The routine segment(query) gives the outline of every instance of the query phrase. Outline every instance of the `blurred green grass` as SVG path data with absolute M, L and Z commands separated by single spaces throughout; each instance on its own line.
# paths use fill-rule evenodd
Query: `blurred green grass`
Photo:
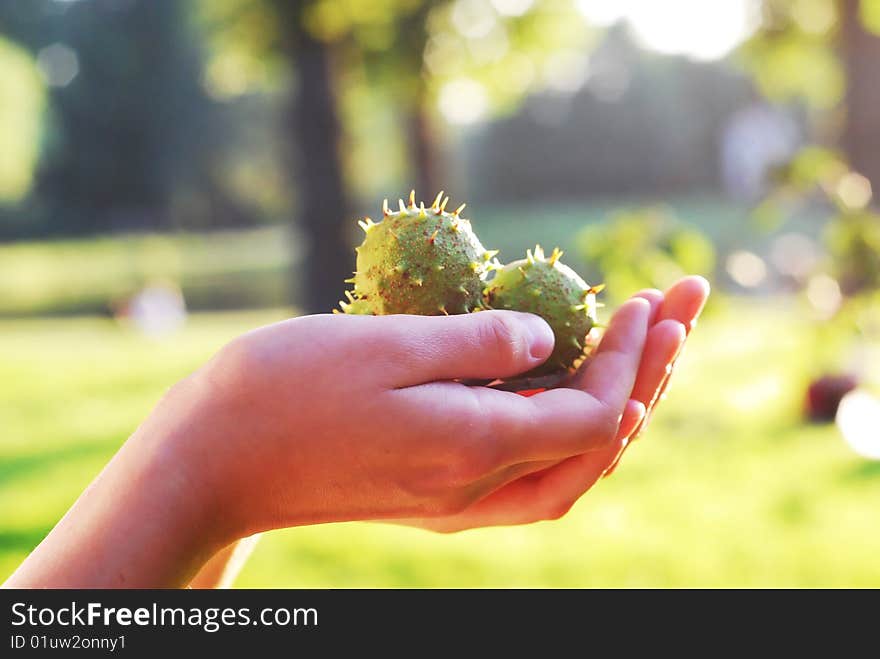
M 798 419 L 800 394 L 820 346 L 793 301 L 732 299 L 721 305 L 695 332 L 667 400 L 645 439 L 634 446 L 613 478 L 601 482 L 563 520 L 524 527 L 481 530 L 446 536 L 380 524 L 334 524 L 273 532 L 264 537 L 237 584 L 251 587 L 474 586 L 880 586 L 880 527 L 877 523 L 880 467 L 852 455 L 832 426 L 803 426 Z M 281 310 L 194 314 L 181 332 L 164 341 L 149 340 L 106 317 L 0 320 L 0 576 L 7 576 L 63 513 L 171 383 L 193 370 L 229 338 L 254 326 L 286 317 Z
M 98 238 L 0 244 L 0 317 L 88 314 L 109 314 L 114 306 L 151 281 L 162 280 L 180 284 L 190 309 L 226 309 L 274 307 L 286 303 L 289 298 L 289 265 L 299 257 L 298 242 L 284 227 L 266 227 L 258 229 L 204 233 L 138 234 Z
M 303 247 L 298 233 L 280 225 L 256 229 L 205 233 L 137 234 L 109 237 L 0 245 L 0 318 L 53 315 L 110 314 L 116 305 L 154 279 L 179 283 L 190 310 L 206 310 L 277 307 L 299 297 L 289 270 L 300 260 Z M 620 200 L 597 200 L 589 204 L 569 204 L 468 207 L 465 215 L 471 218 L 476 232 L 487 247 L 501 250 L 500 258 L 509 261 L 524 257 L 525 250 L 540 242 L 548 250 L 557 245 L 566 251 L 565 261 L 583 273 L 589 272 L 576 246 L 576 235 L 585 225 L 605 219 L 620 210 Z M 767 242 L 769 234 L 749 230 L 747 210 L 714 197 L 683 197 L 664 204 L 683 222 L 701 228 L 721 252 L 731 247 L 756 248 Z M 800 218 L 801 229 L 815 228 L 816 218 Z M 352 242 L 362 238 L 353 217 L 350 225 Z M 633 201 L 633 208 L 653 204 L 652 200 Z M 364 205 L 360 212 L 375 214 L 375 210 Z

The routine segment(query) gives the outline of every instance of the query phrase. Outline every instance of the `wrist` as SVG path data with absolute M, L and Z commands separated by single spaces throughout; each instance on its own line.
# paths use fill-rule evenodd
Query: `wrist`
M 212 553 L 248 534 L 231 505 L 235 498 L 230 491 L 230 474 L 222 457 L 229 454 L 231 426 L 224 423 L 212 407 L 212 395 L 197 373 L 173 386 L 151 415 L 130 439 L 126 446 L 146 482 L 145 489 L 157 493 L 150 497 L 152 506 L 164 511 L 173 526 L 179 527 L 195 553 Z
M 169 406 L 179 405 L 181 401 L 171 392 L 144 423 L 129 439 L 77 500 L 68 512 L 7 582 L 7 586 L 33 588 L 159 588 L 185 586 L 204 563 L 226 543 L 231 531 L 223 524 L 214 500 L 201 478 L 197 467 L 188 456 L 181 432 L 187 424 L 174 424 L 165 413 Z
M 126 562 L 150 577 L 143 583 L 152 587 L 184 586 L 210 557 L 235 538 L 232 530 L 225 524 L 214 498 L 201 479 L 196 466 L 186 458 L 176 435 L 147 436 L 139 432 L 133 435 L 99 479 L 93 486 L 104 490 L 104 496 L 119 496 L 107 517 L 116 527 L 114 535 L 124 536 L 132 551 Z

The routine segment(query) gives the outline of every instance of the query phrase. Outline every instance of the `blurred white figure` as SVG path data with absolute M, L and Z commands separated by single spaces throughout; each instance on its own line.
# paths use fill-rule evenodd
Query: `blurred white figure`
M 863 389 L 855 389 L 843 397 L 836 415 L 836 423 L 845 440 L 856 453 L 866 458 L 880 460 L 880 399 Z
M 771 258 L 774 266 L 782 274 L 800 283 L 807 281 L 820 264 L 823 254 L 815 238 L 803 233 L 791 232 L 780 235 L 774 240 L 771 253 Z
M 784 164 L 794 155 L 800 144 L 799 130 L 794 120 L 785 113 L 763 102 L 756 102 L 733 114 L 722 131 L 720 150 L 722 180 L 726 191 L 733 198 L 753 202 L 761 198 L 766 191 L 768 175 L 774 167 Z
M 731 278 L 738 284 L 745 288 L 755 288 L 765 281 L 767 274 L 767 269 L 764 261 L 761 257 L 754 253 L 746 250 L 736 250 L 729 255 L 726 261 L 726 269 Z
M 184 298 L 179 287 L 173 283 L 162 281 L 156 281 L 148 284 L 131 298 L 127 306 L 127 317 L 136 328 L 147 336 L 154 338 L 159 338 L 169 335 L 177 330 L 184 324 L 187 314 Z

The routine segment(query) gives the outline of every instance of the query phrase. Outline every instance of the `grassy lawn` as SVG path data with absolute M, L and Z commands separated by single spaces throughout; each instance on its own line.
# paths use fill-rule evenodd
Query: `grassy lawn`
M 208 233 L 142 234 L 44 242 L 0 244 L 0 318 L 50 315 L 105 314 L 118 302 L 151 280 L 170 280 L 180 284 L 190 310 L 264 308 L 284 305 L 299 292 L 291 289 L 290 267 L 300 261 L 305 246 L 299 235 L 280 226 L 238 231 L 221 231 Z M 566 262 L 584 273 L 575 237 L 585 225 L 605 219 L 621 208 L 619 201 L 572 204 L 467 207 L 467 213 L 486 247 L 501 250 L 500 258 L 509 261 L 524 257 L 525 250 L 539 242 L 548 250 L 557 245 L 566 251 Z M 668 204 L 678 218 L 687 223 L 700 227 L 722 252 L 732 248 L 752 248 L 760 250 L 765 247 L 771 234 L 750 231 L 747 210 L 714 198 L 682 198 Z M 792 225 L 797 229 L 811 231 L 817 226 L 802 219 Z M 352 216 L 352 241 L 362 237 Z M 360 209 L 374 215 L 378 208 Z M 646 200 L 631 205 L 650 204 Z
M 694 336 L 667 401 L 646 438 L 631 449 L 615 477 L 602 482 L 561 521 L 520 528 L 488 529 L 447 536 L 377 524 L 338 524 L 273 532 L 264 538 L 238 583 L 243 586 L 869 586 L 880 587 L 879 463 L 869 463 L 850 453 L 832 426 L 803 426 L 798 419 L 800 392 L 813 364 L 816 342 L 794 305 L 782 302 L 732 301 L 718 306 Z M 192 370 L 226 340 L 247 329 L 285 316 L 279 311 L 195 314 L 180 333 L 162 342 L 146 339 L 102 317 L 0 320 L 0 578 L 5 577 L 49 529 L 144 416 L 169 384 Z
M 137 234 L 100 238 L 0 244 L 0 317 L 107 313 L 116 302 L 134 293 L 149 280 L 168 280 L 180 284 L 190 309 L 245 308 L 269 307 L 284 304 L 289 298 L 287 271 L 291 261 L 299 259 L 299 242 L 282 227 L 268 227 L 258 229 L 197 234 Z

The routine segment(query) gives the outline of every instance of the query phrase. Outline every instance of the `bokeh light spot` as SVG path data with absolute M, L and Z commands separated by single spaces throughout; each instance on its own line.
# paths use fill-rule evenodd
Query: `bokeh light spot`
M 860 210 L 866 207 L 872 199 L 872 190 L 870 181 L 862 175 L 856 172 L 849 172 L 841 177 L 837 184 L 835 192 L 840 202 L 850 210 Z
M 755 30 L 757 22 L 752 3 L 745 0 L 717 0 L 711 3 L 700 0 L 668 0 L 661 2 L 650 0 L 621 0 L 617 2 L 609 2 L 605 0 L 578 0 L 578 7 L 589 22 L 604 27 L 625 19 L 630 24 L 638 40 L 650 49 L 669 54 L 685 54 L 700 59 L 717 59 L 726 55 L 742 42 Z
M 839 308 L 842 302 L 842 295 L 840 287 L 837 281 L 833 278 L 826 274 L 820 274 L 811 278 L 808 284 L 806 292 L 809 302 L 821 318 L 829 318 L 835 314 Z
M 531 8 L 534 3 L 534 0 L 491 0 L 492 4 L 498 12 L 500 14 L 508 16 L 520 16 L 526 13 Z
M 880 399 L 861 389 L 856 389 L 845 396 L 841 401 L 836 417 L 836 423 L 845 440 L 852 450 L 858 454 L 869 459 L 880 460 L 880 410 Z
M 474 39 L 482 38 L 489 34 L 497 22 L 497 15 L 493 9 L 486 0 L 457 0 L 452 11 L 452 22 L 458 32 L 463 36 Z
M 731 278 L 738 284 L 746 288 L 753 288 L 759 285 L 765 280 L 767 273 L 766 266 L 762 258 L 751 252 L 743 250 L 739 250 L 730 254 L 726 262 L 726 269 Z
M 37 55 L 37 65 L 47 84 L 56 87 L 64 87 L 68 85 L 75 79 L 79 72 L 79 61 L 75 51 L 61 43 L 55 43 L 40 50 Z
M 461 78 L 446 83 L 441 89 L 439 97 L 439 107 L 442 114 L 450 123 L 459 124 L 469 124 L 474 123 L 484 117 L 488 109 L 488 97 L 485 87 L 480 83 L 474 80 L 466 78 Z

